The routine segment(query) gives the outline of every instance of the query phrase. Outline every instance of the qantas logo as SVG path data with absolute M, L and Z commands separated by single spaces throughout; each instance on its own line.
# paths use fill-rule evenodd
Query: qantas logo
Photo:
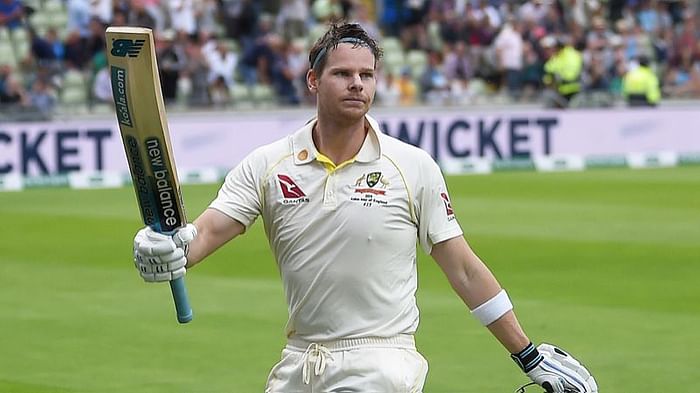
M 283 203 L 286 204 L 300 203 L 309 201 L 309 199 L 301 189 L 294 181 L 292 178 L 287 175 L 281 174 L 277 174 L 278 182 L 284 198 Z
M 448 194 L 443 192 L 440 195 L 443 201 L 446 211 L 446 215 L 449 217 L 454 217 L 454 212 L 450 202 Z

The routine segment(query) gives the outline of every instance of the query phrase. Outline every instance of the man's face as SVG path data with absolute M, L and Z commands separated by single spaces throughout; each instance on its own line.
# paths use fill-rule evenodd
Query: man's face
M 340 43 L 336 49 L 329 52 L 325 67 L 319 77 L 311 70 L 309 74 L 309 87 L 312 92 L 317 94 L 317 98 L 319 114 L 328 114 L 340 117 L 345 117 L 349 120 L 356 120 L 363 117 L 369 109 L 373 100 L 376 88 L 375 65 L 375 59 L 371 50 L 363 46 L 354 47 L 353 43 Z

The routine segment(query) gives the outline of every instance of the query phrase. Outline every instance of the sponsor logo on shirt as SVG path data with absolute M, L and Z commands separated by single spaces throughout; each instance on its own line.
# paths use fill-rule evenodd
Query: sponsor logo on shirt
M 309 202 L 309 199 L 299 186 L 295 183 L 293 179 L 287 175 L 283 174 L 277 174 L 278 183 L 282 192 L 284 198 L 282 202 L 284 204 L 295 204 Z
M 446 216 L 447 214 L 449 220 L 455 219 L 454 218 L 454 213 L 448 194 L 444 192 L 443 191 L 440 195 L 446 210 Z

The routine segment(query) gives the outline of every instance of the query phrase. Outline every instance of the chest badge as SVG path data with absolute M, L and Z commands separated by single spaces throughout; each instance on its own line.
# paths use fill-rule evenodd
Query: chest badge
M 375 204 L 382 206 L 386 206 L 388 202 L 386 198 L 387 188 L 390 183 L 380 171 L 364 174 L 355 180 L 354 187 L 354 194 L 361 194 L 361 196 L 352 196 L 349 200 L 356 202 L 361 202 L 366 207 L 370 207 Z

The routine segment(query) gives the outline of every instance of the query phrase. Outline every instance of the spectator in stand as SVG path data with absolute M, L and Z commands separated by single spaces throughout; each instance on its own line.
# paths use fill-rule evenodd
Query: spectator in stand
M 530 21 L 537 25 L 542 25 L 550 7 L 548 0 L 528 0 L 523 4 L 522 4 L 518 10 L 518 15 L 520 20 Z
M 202 52 L 201 43 L 196 39 L 188 39 L 183 33 L 179 33 L 179 39 L 187 42 L 185 49 L 185 53 L 187 62 L 183 73 L 189 82 L 189 88 L 188 105 L 195 107 L 203 107 L 207 106 L 211 103 L 208 78 L 209 76 L 209 68 L 206 60 Z
M 276 20 L 276 28 L 281 34 L 285 40 L 292 40 L 295 38 L 303 37 L 307 33 L 306 22 L 309 18 L 309 6 L 307 0 L 282 0 Z
M 638 61 L 638 65 L 625 74 L 623 81 L 623 94 L 626 99 L 628 105 L 632 107 L 636 107 L 640 106 L 651 107 L 657 106 L 661 96 L 658 79 L 655 73 L 650 67 L 650 58 L 641 55 Z
M 542 87 L 542 80 L 544 76 L 544 63 L 538 55 L 532 44 L 528 41 L 523 41 L 523 68 L 521 73 L 522 89 L 522 93 L 519 98 L 523 101 L 528 101 L 536 97 L 536 96 Z
M 154 29 L 157 27 L 157 23 L 156 18 L 152 13 L 147 10 L 146 5 L 144 0 L 131 0 L 128 15 L 127 17 L 128 25 L 133 26 L 146 27 Z
M 271 32 L 271 27 L 269 19 L 266 15 L 260 18 L 260 27 L 258 37 L 249 45 L 244 47 L 239 66 L 240 71 L 244 81 L 247 85 L 251 86 L 257 83 L 264 83 L 269 82 L 267 71 L 267 67 L 271 62 L 272 52 L 269 45 L 270 36 L 276 35 Z
M 195 1 L 194 6 L 196 20 L 197 30 L 201 32 L 205 32 L 209 34 L 212 34 L 218 30 L 217 21 L 219 17 L 218 12 L 218 5 L 216 0 L 205 0 L 201 1 Z
M 167 0 L 167 6 L 171 27 L 177 32 L 183 32 L 188 35 L 194 35 L 196 32 L 196 21 L 193 0 Z
M 490 45 L 497 32 L 497 29 L 493 28 L 487 18 L 482 18 L 480 19 L 475 16 L 471 7 L 467 7 L 466 31 L 463 33 L 465 38 L 463 39 L 471 46 L 476 46 L 482 48 Z
M 24 9 L 22 2 L 19 0 L 0 0 L 0 27 L 6 26 L 10 31 L 20 27 L 23 25 Z
M 105 52 L 106 47 L 105 34 L 106 26 L 99 18 L 93 17 L 89 23 L 90 33 L 85 42 L 87 52 L 88 60 L 92 60 L 97 54 Z
M 66 9 L 68 18 L 66 29 L 71 32 L 76 31 L 78 32 L 80 37 L 87 37 L 90 33 L 89 25 L 90 23 L 92 11 L 89 0 L 68 0 Z
M 584 90 L 587 92 L 600 95 L 601 93 L 606 95 L 610 93 L 610 79 L 608 69 L 604 64 L 604 60 L 600 57 L 594 57 L 586 68 L 586 72 L 584 74 Z
M 176 33 L 172 30 L 166 30 L 155 35 L 156 41 L 156 47 L 158 55 L 158 62 L 160 79 L 163 96 L 165 103 L 171 103 L 177 99 L 178 89 L 178 82 L 183 71 L 187 64 L 186 54 L 182 41 L 175 42 Z
M 664 92 L 672 97 L 679 98 L 685 98 L 700 94 L 700 61 L 694 55 L 693 48 L 683 48 L 678 56 L 674 57 L 671 62 L 664 78 Z
M 64 43 L 65 53 L 65 63 L 68 68 L 83 70 L 88 61 L 90 60 L 89 53 L 85 44 L 85 40 L 81 38 L 80 30 L 74 30 L 69 32 Z
M 426 30 L 426 34 L 427 46 L 426 50 L 433 50 L 442 51 L 444 43 L 442 38 L 441 31 L 443 23 L 443 15 L 437 7 L 432 7 L 427 17 Z
M 683 16 L 683 21 L 677 28 L 676 38 L 674 41 L 674 53 L 679 54 L 685 48 L 694 47 L 695 43 L 700 39 L 700 31 L 698 28 L 696 18 L 692 13 L 686 12 Z
M 400 37 L 404 49 L 410 50 L 415 49 L 424 49 L 428 47 L 427 42 L 427 36 L 425 28 L 425 22 L 427 18 L 430 2 L 426 0 L 413 0 L 407 1 L 404 6 Z
M 592 26 L 591 30 L 586 33 L 585 46 L 582 53 L 584 65 L 584 75 L 586 88 L 589 90 L 594 86 L 601 86 L 603 79 L 609 87 L 614 62 L 612 42 L 614 35 L 608 28 L 604 18 L 598 16 L 594 16 L 591 21 Z
M 90 0 L 91 6 L 91 15 L 93 18 L 97 18 L 105 24 L 109 24 L 113 18 L 113 13 L 114 9 L 112 0 Z
M 58 33 L 57 29 L 55 27 L 51 27 L 47 30 L 45 40 L 49 45 L 54 55 L 54 58 L 58 61 L 62 61 L 65 56 L 65 45 L 61 40 Z
M 521 73 L 523 66 L 523 40 L 516 21 L 514 17 L 508 17 L 508 19 L 495 39 L 493 45 L 496 55 L 497 68 L 501 74 L 502 86 L 506 86 L 507 89 L 512 98 L 518 99 L 521 88 Z
M 256 28 L 259 16 L 259 9 L 257 3 L 252 0 L 220 0 L 220 13 L 222 17 L 222 21 L 228 38 L 237 39 L 240 43 L 243 50 L 247 50 L 254 44 Z
M 580 52 L 575 49 L 566 37 L 557 37 L 547 36 L 544 40 L 543 46 L 551 48 L 550 55 L 544 66 L 545 74 L 543 78 L 544 85 L 548 87 L 546 105 L 549 107 L 560 108 L 564 108 L 568 107 L 573 97 L 577 95 L 581 90 L 581 79 L 583 68 L 583 60 Z
M 417 103 L 418 88 L 415 82 L 409 67 L 405 67 L 401 72 L 400 76 L 397 82 L 397 85 L 399 93 L 399 104 L 403 106 L 411 106 Z
M 103 63 L 99 68 L 94 79 L 92 89 L 92 98 L 98 103 L 102 103 L 113 104 L 113 96 L 111 83 L 110 70 L 106 63 Z
M 343 17 L 343 6 L 339 0 L 315 0 L 312 5 L 312 9 L 311 10 L 314 17 L 318 22 L 323 23 L 331 21 L 331 20 L 340 19 Z
M 482 22 L 485 18 L 491 30 L 496 31 L 500 28 L 503 22 L 503 18 L 496 8 L 490 4 L 488 0 L 478 0 L 478 7 L 473 10 L 472 13 L 474 17 L 477 21 Z
M 269 78 L 281 105 L 298 105 L 300 101 L 294 81 L 299 77 L 294 72 L 294 70 L 289 61 L 289 52 L 290 44 L 278 35 L 270 35 L 268 42 L 272 55 L 269 59 Z
M 546 12 L 540 23 L 544 27 L 548 34 L 558 35 L 565 34 L 572 34 L 571 30 L 573 27 L 573 25 L 567 25 L 563 15 L 558 7 L 550 6 L 546 8 Z
M 11 66 L 7 65 L 0 64 L 0 100 L 1 102 L 6 93 L 7 89 L 8 82 L 12 72 Z
M 424 101 L 432 105 L 443 105 L 449 96 L 449 91 L 450 87 L 448 79 L 444 72 L 442 54 L 436 51 L 430 51 L 428 54 L 428 66 L 421 76 L 419 81 L 421 93 Z
M 383 37 L 380 29 L 376 22 L 370 17 L 367 5 L 363 3 L 358 3 L 353 9 L 352 20 L 360 25 L 368 34 L 372 38 L 379 41 Z
M 306 73 L 308 69 L 308 58 L 305 43 L 299 40 L 294 40 L 288 43 L 286 56 L 287 58 L 288 67 L 293 79 L 293 84 L 300 101 L 305 100 L 305 96 L 309 91 L 306 84 Z
M 38 35 L 33 28 L 28 28 L 27 31 L 30 42 L 30 62 L 31 62 L 40 67 L 46 66 L 50 66 L 56 62 L 57 56 L 52 45 L 49 40 Z M 47 39 L 49 34 L 47 31 Z
M 400 101 L 400 97 L 401 93 L 396 79 L 392 73 L 388 72 L 377 72 L 376 93 L 376 98 L 381 105 L 384 106 L 390 107 L 398 105 Z
M 33 109 L 37 110 L 44 118 L 49 118 L 53 112 L 57 102 L 56 93 L 50 82 L 45 79 L 40 77 L 41 78 L 36 78 L 32 85 L 29 95 L 29 103 Z
M 113 15 L 113 17 L 110 24 L 112 26 L 127 26 L 128 24 L 128 18 L 127 13 L 121 10 L 115 8 Z
M 467 23 L 466 18 L 459 17 L 456 13 L 443 13 L 442 18 L 443 22 L 440 27 L 440 35 L 441 39 L 445 45 L 451 45 L 460 40 L 465 40 L 467 33 Z
M 26 91 L 12 73 L 12 68 L 8 65 L 0 65 L 0 107 L 10 110 L 27 107 L 30 103 L 28 95 Z
M 238 57 L 236 53 L 232 51 L 228 47 L 226 42 L 221 40 L 216 40 L 214 50 L 208 52 L 204 51 L 209 68 L 209 75 L 208 79 L 210 84 L 220 83 L 219 79 L 222 78 L 225 86 L 230 88 L 234 83 L 234 75 L 238 61 Z
M 228 106 L 231 103 L 232 99 L 229 88 L 223 76 L 219 76 L 210 83 L 209 90 L 209 95 L 211 100 L 211 104 L 215 107 L 220 108 Z
M 464 41 L 457 41 L 454 45 L 447 47 L 442 66 L 443 72 L 445 76 L 448 80 L 458 79 L 471 79 L 474 75 L 474 63 L 469 49 Z

